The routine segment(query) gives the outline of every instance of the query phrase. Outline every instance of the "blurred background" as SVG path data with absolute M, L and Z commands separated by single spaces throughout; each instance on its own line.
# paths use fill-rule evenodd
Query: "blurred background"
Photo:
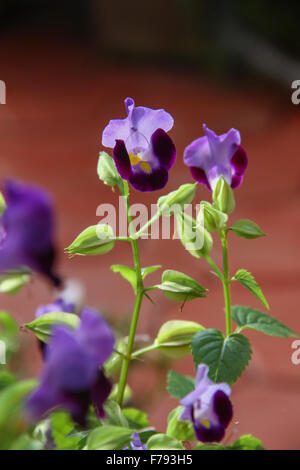
M 132 193 L 132 200 L 150 205 L 160 196 L 191 180 L 188 168 L 182 163 L 182 154 L 186 145 L 201 135 L 203 122 L 220 134 L 234 126 L 241 131 L 243 145 L 248 152 L 249 164 L 243 186 L 236 191 L 237 208 L 230 220 L 249 218 L 258 223 L 269 236 L 251 241 L 229 236 L 231 273 L 245 267 L 255 275 L 269 301 L 272 315 L 300 333 L 299 299 L 300 159 L 300 107 L 291 103 L 291 82 L 300 78 L 299 27 L 300 4 L 293 1 L 288 9 L 277 3 L 255 1 L 155 0 L 146 3 L 136 0 L 107 2 L 99 0 L 44 0 L 1 0 L 0 5 L 0 79 L 6 82 L 6 105 L 0 105 L 0 174 L 40 184 L 53 193 L 57 207 L 57 237 L 60 255 L 59 264 L 64 276 L 80 280 L 85 287 L 87 304 L 97 307 L 122 331 L 127 332 L 128 318 L 133 302 L 132 290 L 123 279 L 109 270 L 111 263 L 132 264 L 130 248 L 124 243 L 102 257 L 79 257 L 69 260 L 62 251 L 85 227 L 97 223 L 96 208 L 101 203 L 118 203 L 117 195 L 98 180 L 96 169 L 102 131 L 109 119 L 125 117 L 124 98 L 132 96 L 138 105 L 167 109 L 176 121 L 170 135 L 176 142 L 178 157 L 165 190 L 150 194 Z M 251 331 L 246 333 L 253 345 L 253 360 L 233 390 L 235 421 L 228 433 L 236 437 L 244 433 L 253 433 L 269 449 L 300 449 L 300 366 L 291 364 L 292 340 L 268 337 Z M 209 289 L 209 296 L 186 304 L 181 313 L 179 304 L 170 302 L 159 292 L 153 294 L 154 306 L 145 299 L 138 331 L 154 338 L 162 322 L 176 318 L 198 321 L 208 327 L 223 328 L 223 298 L 218 279 L 210 273 L 205 263 L 189 256 L 178 241 L 143 240 L 140 244 L 143 266 L 158 264 L 187 273 Z M 191 357 L 171 363 L 155 354 L 147 358 L 151 365 L 136 362 L 128 379 L 134 391 L 133 404 L 148 411 L 152 424 L 164 431 L 168 413 L 177 404 L 165 391 L 167 369 L 171 367 L 179 373 L 195 374 Z M 37 306 L 52 300 L 53 292 L 43 280 L 36 279 L 15 297 L 1 295 L 1 308 L 9 310 L 21 325 L 32 319 Z M 21 377 L 36 374 L 41 366 L 40 354 L 33 336 L 21 329 L 21 349 L 14 365 Z M 250 305 L 261 310 L 259 302 L 240 285 L 232 285 L 233 304 Z M 197 201 L 210 197 L 204 187 L 198 187 Z M 214 257 L 220 262 L 220 249 L 216 239 Z M 161 276 L 159 272 L 152 275 L 152 283 L 158 282 Z

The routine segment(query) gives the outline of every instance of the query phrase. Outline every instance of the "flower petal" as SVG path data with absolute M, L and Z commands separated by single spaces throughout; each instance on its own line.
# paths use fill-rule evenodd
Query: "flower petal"
M 248 165 L 248 158 L 245 149 L 240 145 L 239 145 L 236 151 L 231 159 L 231 166 L 233 171 L 233 175 L 241 176 L 244 175 Z
M 174 124 L 174 120 L 171 115 L 162 109 L 154 110 L 149 108 L 138 106 L 133 109 L 131 117 L 131 127 L 135 128 L 139 132 L 144 135 L 147 140 L 150 141 L 152 135 L 156 130 L 160 128 L 167 132 L 172 128 Z
M 96 409 L 99 418 L 103 418 L 105 413 L 104 412 L 103 405 L 107 399 L 110 393 L 112 388 L 111 384 L 104 374 L 102 370 L 99 371 L 97 379 L 91 389 L 91 400 Z
M 128 153 L 125 144 L 123 140 L 116 140 L 114 148 L 113 155 L 116 166 L 119 173 L 122 178 L 128 181 L 131 175 L 132 171 L 131 165 Z
M 220 442 L 223 438 L 225 433 L 225 429 L 224 426 L 220 425 L 210 424 L 210 428 L 205 426 L 200 422 L 196 422 L 195 420 L 194 424 L 194 428 L 197 439 L 202 442 Z
M 231 402 L 226 393 L 225 393 L 221 390 L 219 390 L 214 394 L 213 399 L 213 410 L 216 415 L 217 415 L 219 423 L 226 428 L 231 420 L 232 419 L 233 411 Z
M 136 165 L 137 168 L 133 171 L 130 177 L 129 181 L 133 188 L 139 191 L 146 192 L 162 189 L 166 185 L 168 181 L 168 173 L 166 169 L 162 167 L 155 168 L 151 168 L 151 172 L 149 173 L 142 170 L 139 165 Z
M 151 135 L 151 143 L 153 154 L 159 159 L 160 165 L 166 169 L 166 170 L 170 170 L 174 164 L 176 159 L 176 150 L 175 146 L 173 142 L 166 132 L 162 129 L 158 129 Z
M 211 191 L 212 191 L 212 189 L 209 182 L 207 177 L 205 171 L 200 168 L 194 167 L 190 167 L 190 171 L 192 176 L 194 180 L 204 185 Z

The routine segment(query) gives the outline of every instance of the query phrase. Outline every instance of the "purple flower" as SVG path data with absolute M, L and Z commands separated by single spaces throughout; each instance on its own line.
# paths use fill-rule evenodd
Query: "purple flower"
M 131 435 L 130 449 L 128 446 L 127 446 L 122 449 L 125 450 L 147 450 L 147 446 L 146 444 L 142 444 L 139 434 L 136 432 Z
M 232 405 L 230 399 L 228 398 L 231 393 L 231 389 L 228 384 L 224 383 L 217 384 L 211 381 L 208 377 L 208 367 L 204 364 L 198 365 L 195 390 L 190 393 L 179 402 L 185 407 L 179 418 L 181 420 L 190 420 L 193 424 L 196 436 L 199 441 L 206 442 L 218 442 L 222 440 L 225 434 L 225 430 L 232 418 Z
M 3 233 L 3 237 L 0 243 L 0 272 L 13 269 L 18 269 L 26 266 L 48 277 L 57 287 L 61 282 L 54 272 L 53 267 L 55 259 L 55 251 L 53 242 L 54 220 L 53 207 L 52 200 L 46 192 L 39 188 L 14 181 L 7 181 L 4 188 L 5 196 L 7 207 L 2 217 L 1 222 Z
M 64 288 L 60 292 L 59 296 L 52 302 L 48 304 L 42 305 L 38 307 L 35 314 L 35 319 L 47 313 L 56 312 L 75 313 L 79 312 L 83 299 L 83 289 L 81 283 L 75 280 L 69 279 L 64 282 Z
M 54 312 L 56 312 L 75 313 L 75 304 L 73 303 L 69 303 L 65 302 L 62 298 L 59 297 L 51 303 L 44 305 L 39 306 L 36 311 L 35 315 L 35 319 L 47 313 Z
M 143 191 L 152 191 L 161 189 L 167 184 L 168 178 L 168 172 L 175 163 L 176 155 L 176 150 L 174 145 L 167 133 L 173 126 L 174 121 L 171 115 L 162 109 L 154 110 L 140 106 L 136 107 L 133 98 L 125 98 L 125 105 L 128 116 L 124 119 L 111 120 L 104 130 L 102 136 L 102 145 L 106 147 L 113 148 L 113 154 L 117 169 L 122 178 L 128 181 L 136 190 Z
M 110 393 L 111 387 L 101 368 L 103 364 L 110 356 L 113 350 L 114 338 L 111 328 L 94 310 L 86 308 L 82 312 L 79 329 L 73 330 L 65 326 L 58 326 L 54 327 L 51 343 L 46 346 L 46 363 L 41 376 L 41 381 L 38 387 L 28 399 L 27 406 L 31 419 L 39 420 L 48 412 L 58 407 L 67 409 L 74 420 L 81 425 L 85 425 L 86 417 L 90 404 L 94 404 L 99 418 L 104 416 L 103 405 Z
M 206 185 L 209 190 L 213 190 L 221 174 L 230 186 L 234 189 L 238 187 L 242 183 L 244 174 L 247 168 L 248 160 L 245 150 L 240 144 L 241 140 L 240 134 L 238 130 L 232 128 L 225 134 L 219 136 L 213 131 L 207 128 L 205 124 L 203 126 L 206 136 L 197 139 L 187 146 L 184 152 L 184 163 L 190 167 L 191 174 L 196 181 Z

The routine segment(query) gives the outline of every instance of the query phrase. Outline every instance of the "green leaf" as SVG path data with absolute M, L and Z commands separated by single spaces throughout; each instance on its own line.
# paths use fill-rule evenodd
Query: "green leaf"
M 232 444 L 233 445 L 227 446 L 227 449 L 232 450 L 264 450 L 261 440 L 260 440 L 249 434 L 247 435 L 243 435 Z
M 111 400 L 107 400 L 104 406 L 105 416 L 105 423 L 112 425 L 128 428 L 128 423 L 126 417 L 123 415 L 120 407 L 115 401 Z
M 207 297 L 204 293 L 208 290 L 203 287 L 196 281 L 192 278 L 180 272 L 173 270 L 165 270 L 162 276 L 162 283 L 156 286 L 158 288 L 162 290 L 168 299 L 183 302 L 194 299 L 200 297 Z
M 236 273 L 233 279 L 238 281 L 257 297 L 267 309 L 269 309 L 269 305 L 260 287 L 254 278 L 252 274 L 244 269 L 239 269 Z
M 112 227 L 106 224 L 96 224 L 98 225 L 91 226 L 82 231 L 77 237 L 65 250 L 68 254 L 87 255 L 94 255 L 103 254 L 107 253 L 113 249 L 114 245 L 114 239 L 115 239 Z
M 0 392 L 5 388 L 10 385 L 14 383 L 16 383 L 17 379 L 16 378 L 11 372 L 7 370 L 2 370 L 4 371 L 0 373 Z
M 115 273 L 120 273 L 122 277 L 130 283 L 133 288 L 134 292 L 136 292 L 136 287 L 137 281 L 136 274 L 135 270 L 131 267 L 125 265 L 121 265 L 117 264 L 118 265 L 113 265 L 109 268 Z
M 156 434 L 149 439 L 147 443 L 147 449 L 150 450 L 185 450 L 184 446 L 177 440 L 171 437 L 164 434 Z
M 26 274 L 9 274 L 0 278 L 0 293 L 4 293 L 13 295 L 17 293 L 23 286 L 29 282 L 30 278 L 30 276 Z
M 61 324 L 66 325 L 72 328 L 77 328 L 79 324 L 80 320 L 78 316 L 74 314 L 61 312 L 51 312 L 43 315 L 36 319 L 31 322 L 24 325 L 27 329 L 31 330 L 37 337 L 39 339 L 44 342 L 48 341 L 51 334 L 52 329 L 54 325 Z
M 171 370 L 168 372 L 167 385 L 167 389 L 171 396 L 176 399 L 181 399 L 194 390 L 195 386 L 195 382 L 194 378 L 188 376 L 182 375 Z
M 251 357 L 251 347 L 247 338 L 241 334 L 232 334 L 226 337 L 219 330 L 213 329 L 208 329 L 196 334 L 192 341 L 192 351 L 196 366 L 202 363 L 209 365 L 209 377 L 215 382 L 226 382 L 229 384 L 233 384 L 241 374 L 247 365 Z
M 60 450 L 68 450 L 77 449 L 78 445 L 81 440 L 81 437 L 68 437 L 74 430 L 74 424 L 68 413 L 61 411 L 52 413 L 51 418 L 51 429 L 53 438 L 57 449 Z
M 184 408 L 183 406 L 179 406 L 174 409 L 169 413 L 168 418 L 168 424 L 166 434 L 180 441 L 188 440 L 189 441 L 195 441 L 197 440 L 195 436 L 193 424 L 189 421 L 183 420 L 178 420 Z
M 145 428 L 149 426 L 149 423 L 148 418 L 146 413 L 140 410 L 133 408 L 124 408 L 123 407 L 122 412 L 125 417 L 126 418 L 130 428 L 137 429 L 141 429 Z
M 147 267 L 141 269 L 142 277 L 144 280 L 146 276 L 156 271 L 157 270 L 162 268 L 162 266 L 160 265 L 155 265 Z
M 230 228 L 234 233 L 240 237 L 248 239 L 252 239 L 264 236 L 266 235 L 260 228 L 258 225 L 250 220 L 246 219 L 240 219 L 231 227 Z
M 298 335 L 285 325 L 269 315 L 254 309 L 250 307 L 240 306 L 232 306 L 232 316 L 234 320 L 239 326 L 240 330 L 247 328 L 253 329 L 272 336 L 283 337 L 297 337 Z
M 220 443 L 209 443 L 205 444 L 200 442 L 192 449 L 195 450 L 205 451 L 210 450 L 226 450 L 226 446 Z
M 183 357 L 188 354 L 190 354 L 190 345 L 194 334 L 205 329 L 203 326 L 197 323 L 189 321 L 179 320 L 171 320 L 162 325 L 154 342 L 159 345 L 159 350 L 169 357 L 176 358 Z
M 95 429 L 89 434 L 87 441 L 87 446 L 88 450 L 120 450 L 129 443 L 131 434 L 134 433 L 132 429 L 121 427 L 109 425 L 105 425 Z
M 0 340 L 5 343 L 6 351 L 6 360 L 10 358 L 10 355 L 14 353 L 18 350 L 19 346 L 18 335 L 19 331 L 19 327 L 14 319 L 8 312 L 4 311 L 0 311 Z

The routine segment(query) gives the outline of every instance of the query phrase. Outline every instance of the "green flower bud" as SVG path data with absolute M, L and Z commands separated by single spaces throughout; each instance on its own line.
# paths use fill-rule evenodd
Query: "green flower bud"
M 196 221 L 200 224 L 204 224 L 204 227 L 210 232 L 223 228 L 226 224 L 228 218 L 227 214 L 224 213 L 213 207 L 210 203 L 206 201 L 202 201 L 200 204 L 200 210 Z
M 97 171 L 99 178 L 107 185 L 112 186 L 118 185 L 120 188 L 123 187 L 123 180 L 119 174 L 114 161 L 106 152 L 102 151 L 99 155 L 98 163 L 97 167 Z
M 117 352 L 113 352 L 109 359 L 105 362 L 104 367 L 106 375 L 110 376 L 118 373 L 121 367 L 123 359 L 122 355 L 118 353 L 122 353 L 125 354 L 126 352 L 126 345 L 123 339 L 120 339 L 117 343 L 116 347 L 115 348 Z
M 201 258 L 207 256 L 211 252 L 213 244 L 212 238 L 209 232 L 202 226 L 195 221 L 192 217 L 182 211 L 181 213 L 175 214 L 177 223 L 177 229 L 179 237 L 184 247 L 189 251 L 191 255 L 197 258 Z
M 218 181 L 213 192 L 213 199 L 214 207 L 224 213 L 229 214 L 233 212 L 235 208 L 235 200 L 232 188 L 229 185 L 222 175 L 218 180 Z
M 112 250 L 114 246 L 114 238 L 113 229 L 109 225 L 105 224 L 96 224 L 98 225 L 91 226 L 82 231 L 78 236 L 65 250 L 68 254 L 89 255 L 93 255 L 104 254 Z
M 163 324 L 158 333 L 155 343 L 159 345 L 159 350 L 167 356 L 173 358 L 178 358 L 183 357 L 191 353 L 190 346 L 193 336 L 200 331 L 204 330 L 203 326 L 197 323 L 190 321 L 176 320 L 172 320 L 167 322 Z
M 163 215 L 170 216 L 172 212 L 177 212 L 184 208 L 184 205 L 190 204 L 193 201 L 197 187 L 197 183 L 193 184 L 185 184 L 181 185 L 178 189 L 173 191 L 166 195 L 159 198 L 157 204 L 159 211 Z

